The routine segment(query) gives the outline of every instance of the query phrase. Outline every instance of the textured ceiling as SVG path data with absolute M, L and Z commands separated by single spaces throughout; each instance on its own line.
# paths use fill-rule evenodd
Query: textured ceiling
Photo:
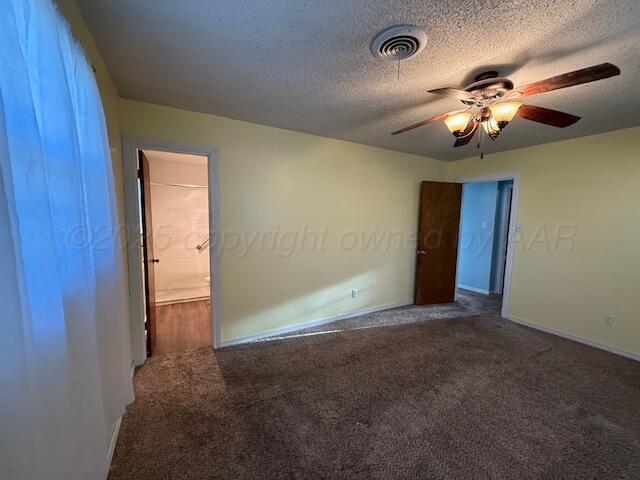
M 640 125 L 640 2 L 636 0 L 433 0 L 347 0 L 189 0 L 77 0 L 122 97 L 176 107 L 448 160 L 476 155 L 475 142 L 453 150 L 453 139 L 443 124 L 432 124 L 392 138 L 388 133 L 436 114 L 459 108 L 460 102 L 427 95 L 426 90 L 443 86 L 465 86 L 477 72 L 493 67 L 519 85 L 603 62 L 615 63 L 622 69 L 622 76 L 528 98 L 531 104 L 563 110 L 584 117 L 575 125 L 562 130 L 516 118 L 499 138 L 486 148 L 487 153 Z M 374 59 L 369 50 L 370 39 L 383 28 L 405 22 L 423 28 L 430 38 L 427 47 L 420 55 L 402 63 L 398 81 L 396 65 Z

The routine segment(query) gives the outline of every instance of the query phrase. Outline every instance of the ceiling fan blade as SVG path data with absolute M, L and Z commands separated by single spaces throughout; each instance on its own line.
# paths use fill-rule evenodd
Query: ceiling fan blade
M 620 70 L 617 66 L 610 63 L 605 63 L 574 71 L 522 86 L 517 88 L 507 95 L 512 96 L 516 95 L 527 96 L 534 95 L 586 83 L 604 79 L 621 74 Z
M 478 100 L 475 94 L 459 89 L 448 87 L 443 87 L 445 88 L 440 88 L 429 90 L 428 89 L 428 93 L 449 97 L 455 98 L 459 100 L 472 101 Z
M 438 121 L 442 121 L 448 116 L 458 112 L 459 111 L 455 111 L 437 115 L 428 119 L 409 126 L 393 132 L 392 131 L 391 135 L 397 135 L 421 126 Z
M 470 121 L 467 126 L 464 133 L 462 134 L 460 138 L 457 138 L 453 146 L 458 147 L 466 145 L 471 141 L 474 136 L 477 129 L 479 123 L 475 121 Z
M 520 117 L 533 121 L 561 128 L 564 128 L 574 124 L 580 119 L 580 117 L 567 113 L 541 107 L 529 105 L 521 105 L 516 114 Z

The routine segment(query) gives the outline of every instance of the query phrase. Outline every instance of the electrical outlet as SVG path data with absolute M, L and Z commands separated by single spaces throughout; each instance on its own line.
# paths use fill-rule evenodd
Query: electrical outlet
M 351 294 L 352 298 L 357 298 L 358 296 L 358 289 L 352 289 Z
M 616 322 L 616 320 L 614 316 L 612 315 L 605 315 L 604 324 L 605 326 L 610 327 L 614 327 Z

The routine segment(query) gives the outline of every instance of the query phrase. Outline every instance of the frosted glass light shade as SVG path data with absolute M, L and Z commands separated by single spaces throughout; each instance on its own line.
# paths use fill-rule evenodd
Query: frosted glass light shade
M 460 112 L 446 117 L 444 121 L 447 127 L 451 133 L 462 132 L 466 129 L 467 125 L 471 119 L 472 113 L 467 111 L 468 112 Z
M 516 114 L 518 110 L 522 104 L 522 102 L 502 102 L 500 103 L 496 103 L 489 106 L 492 114 L 492 118 L 497 122 L 507 122 L 511 121 Z
M 484 129 L 486 133 L 490 135 L 495 133 L 499 133 L 500 129 L 500 128 L 496 119 L 492 116 L 489 120 L 482 122 L 483 129 Z

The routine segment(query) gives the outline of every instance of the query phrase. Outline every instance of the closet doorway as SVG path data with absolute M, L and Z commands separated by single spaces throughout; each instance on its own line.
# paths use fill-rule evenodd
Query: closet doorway
M 219 340 L 216 310 L 217 260 L 215 239 L 218 230 L 217 179 L 217 160 L 213 152 L 190 151 L 186 149 L 166 149 L 148 143 L 125 147 L 125 205 L 127 216 L 130 288 L 132 303 L 133 320 L 132 339 L 136 364 L 142 364 L 146 357 L 173 354 L 216 345 Z
M 143 262 L 144 296 L 146 321 L 145 325 L 148 355 L 161 355 L 196 349 L 212 344 L 210 322 L 210 282 L 207 157 L 199 155 L 183 154 L 153 150 L 139 150 L 138 165 L 141 220 L 141 242 Z

